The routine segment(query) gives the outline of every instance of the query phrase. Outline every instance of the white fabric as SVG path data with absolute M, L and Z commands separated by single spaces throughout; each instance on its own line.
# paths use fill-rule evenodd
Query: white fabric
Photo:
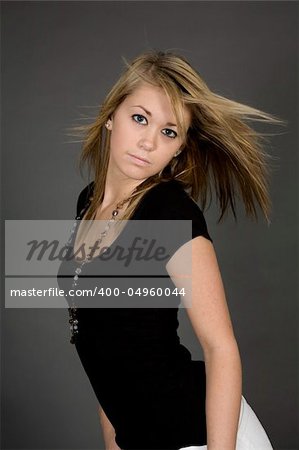
M 242 395 L 237 436 L 236 450 L 273 450 L 271 443 L 261 423 L 253 410 L 247 402 L 244 396 Z M 178 450 L 207 450 L 207 446 L 206 445 L 202 446 L 192 446 L 184 447 Z

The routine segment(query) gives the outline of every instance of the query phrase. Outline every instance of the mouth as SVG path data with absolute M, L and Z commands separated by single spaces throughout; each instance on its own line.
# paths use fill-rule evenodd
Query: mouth
M 145 159 L 132 154 L 127 154 L 137 162 L 139 162 L 145 164 L 150 164 L 150 162 L 149 161 Z

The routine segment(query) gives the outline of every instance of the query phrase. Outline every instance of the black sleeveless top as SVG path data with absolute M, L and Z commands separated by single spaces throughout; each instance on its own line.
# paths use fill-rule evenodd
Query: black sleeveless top
M 177 331 L 179 323 L 177 317 L 180 300 L 178 296 L 169 307 L 160 307 L 124 308 L 118 307 L 86 308 L 81 297 L 73 298 L 78 308 L 79 331 L 75 345 L 77 352 L 97 398 L 105 413 L 115 429 L 117 445 L 123 450 L 134 449 L 178 449 L 182 447 L 207 445 L 205 406 L 206 378 L 204 361 L 192 360 L 190 351 L 181 344 Z M 180 181 L 172 180 L 157 184 L 147 192 L 133 213 L 132 220 L 192 220 L 192 237 L 203 236 L 213 242 L 209 234 L 204 216 L 200 208 L 185 191 Z M 74 261 L 62 261 L 57 276 L 59 287 L 65 290 L 70 289 L 76 265 Z M 77 204 L 77 217 L 81 220 L 88 206 L 94 183 L 92 182 L 81 191 Z M 94 261 L 86 265 L 93 274 L 93 278 L 84 279 L 84 269 L 80 275 L 76 288 L 84 287 L 87 279 L 89 288 L 94 285 L 102 284 L 102 280 L 94 276 L 96 264 Z M 179 234 L 171 248 L 171 255 L 186 242 Z M 170 287 L 175 288 L 165 268 L 164 277 Z

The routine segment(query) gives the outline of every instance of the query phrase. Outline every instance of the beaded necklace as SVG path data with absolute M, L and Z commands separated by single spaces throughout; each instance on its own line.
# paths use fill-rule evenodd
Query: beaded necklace
M 75 344 L 76 340 L 79 330 L 79 323 L 77 313 L 78 308 L 75 304 L 73 296 L 72 299 L 72 306 L 68 308 L 69 315 L 69 319 L 71 334 L 70 343 Z M 131 196 L 117 204 L 115 209 L 112 211 L 112 215 L 107 224 L 104 230 L 97 241 L 98 244 L 100 244 L 105 236 L 106 236 L 113 222 L 115 221 L 120 209 L 124 206 L 124 204 L 130 200 Z M 91 262 L 92 256 L 90 252 L 83 261 L 79 265 L 76 269 L 73 277 L 72 286 L 73 290 L 78 283 L 78 279 L 79 275 L 82 271 L 84 265 Z M 81 211 L 78 217 L 76 217 L 76 221 L 73 225 L 71 232 L 71 235 L 67 243 L 68 244 L 72 241 L 72 236 L 75 232 L 78 222 L 84 215 L 90 204 L 90 199 L 86 205 Z M 136 192 L 137 188 L 135 188 L 131 195 Z M 104 253 L 108 248 L 103 248 Z

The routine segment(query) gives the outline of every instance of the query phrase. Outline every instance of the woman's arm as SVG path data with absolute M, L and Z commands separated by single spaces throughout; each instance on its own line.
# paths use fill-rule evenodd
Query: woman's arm
M 203 350 L 206 368 L 206 409 L 207 431 L 207 445 L 209 450 L 234 450 L 236 446 L 236 441 L 241 403 L 242 387 L 242 375 L 241 360 L 230 317 L 220 272 L 213 244 L 203 236 L 198 236 L 185 244 L 174 254 L 165 267 L 178 289 L 185 287 L 187 295 L 181 299 L 186 305 L 189 318 Z M 188 275 L 186 268 L 190 268 Z
M 105 449 L 108 450 L 121 450 L 115 441 L 115 431 L 113 426 L 107 417 L 104 411 L 100 405 L 99 408 L 99 416 L 104 438 L 105 445 Z

